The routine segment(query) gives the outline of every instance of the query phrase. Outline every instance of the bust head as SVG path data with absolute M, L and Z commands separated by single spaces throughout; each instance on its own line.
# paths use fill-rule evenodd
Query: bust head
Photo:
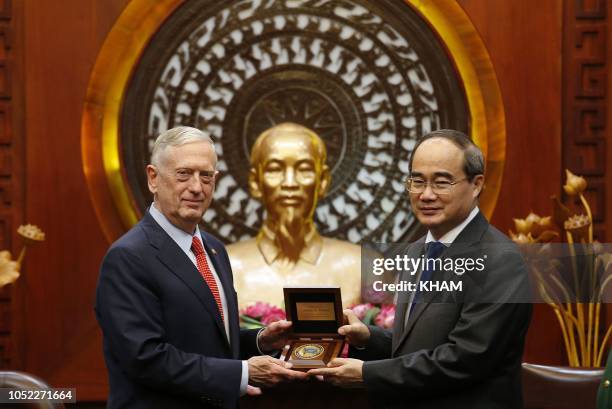
M 273 236 L 277 246 L 281 249 L 284 256 L 291 260 L 297 260 L 306 243 L 306 237 L 310 234 L 316 234 L 313 222 L 314 213 L 318 201 L 325 193 L 330 183 L 330 172 L 326 163 L 326 148 L 320 137 L 308 128 L 294 123 L 281 123 L 265 131 L 257 138 L 251 152 L 251 167 L 249 175 L 249 186 L 251 195 L 262 202 L 268 214 L 263 226 Z
M 326 156 L 326 149 L 324 143 L 318 135 L 306 127 L 292 123 L 282 123 L 263 132 L 257 139 L 252 149 L 251 156 L 251 168 L 249 176 L 249 187 L 252 196 L 262 202 L 268 212 L 268 219 L 276 223 L 287 213 L 293 213 L 296 218 L 311 222 L 319 198 L 324 196 L 330 181 L 329 167 L 325 164 Z

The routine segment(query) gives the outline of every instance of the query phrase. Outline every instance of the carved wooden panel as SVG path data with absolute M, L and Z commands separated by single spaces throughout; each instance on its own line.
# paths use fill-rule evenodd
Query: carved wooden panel
M 606 0 L 567 0 L 563 3 L 565 8 L 564 17 L 563 76 L 565 85 L 563 105 L 564 120 L 563 129 L 563 168 L 569 168 L 573 173 L 586 176 L 589 186 L 586 195 L 593 207 L 594 235 L 603 242 L 611 232 L 605 232 L 606 214 L 606 154 L 607 150 L 605 137 L 609 124 L 606 116 L 608 100 L 606 89 L 610 67 L 608 60 L 607 31 L 609 27 L 609 21 Z
M 14 234 L 14 222 L 16 213 L 21 211 L 14 206 L 14 190 L 15 181 L 13 177 L 14 167 L 18 161 L 19 156 L 14 148 L 13 141 L 14 134 L 13 127 L 12 90 L 14 86 L 11 73 L 13 66 L 12 62 L 13 24 L 13 9 L 11 0 L 1 0 L 0 5 L 0 250 L 8 249 L 12 251 L 15 258 L 12 239 Z M 12 286 L 8 286 L 0 290 L 0 368 L 10 367 L 12 363 L 11 335 L 13 314 L 12 301 Z
M 10 101 L 0 101 L 0 145 L 10 145 L 12 137 L 12 112 L 10 104 Z

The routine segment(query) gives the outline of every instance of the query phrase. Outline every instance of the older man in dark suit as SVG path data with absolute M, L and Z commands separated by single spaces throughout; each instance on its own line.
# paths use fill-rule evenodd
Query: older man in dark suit
M 382 407 L 495 409 L 494 408 L 522 408 L 520 375 L 523 346 L 531 315 L 528 278 L 525 265 L 516 247 L 506 236 L 490 225 L 478 209 L 478 198 L 484 185 L 484 160 L 481 152 L 466 135 L 454 130 L 439 130 L 424 136 L 415 147 L 409 164 L 411 175 L 406 185 L 414 214 L 429 233 L 407 249 L 407 255 L 412 258 L 453 260 L 482 258 L 484 269 L 464 274 L 453 271 L 446 272 L 423 268 L 415 277 L 417 285 L 432 280 L 462 283 L 461 292 L 425 291 L 419 286 L 397 305 L 393 332 L 363 325 L 350 310 L 345 311 L 350 323 L 339 330 L 354 347 L 351 355 L 362 359 L 335 359 L 330 368 L 311 370 L 311 375 L 323 375 L 328 382 L 343 386 L 365 386 L 374 403 Z
M 210 138 L 195 128 L 176 127 L 160 135 L 155 144 L 147 172 L 149 189 L 154 194 L 154 202 L 140 222 L 111 246 L 102 264 L 98 283 L 95 311 L 104 336 L 104 354 L 109 374 L 110 392 L 107 407 L 115 409 L 236 407 L 239 395 L 260 393 L 258 386 L 270 386 L 286 379 L 304 378 L 304 374 L 290 370 L 288 364 L 268 356 L 251 356 L 282 347 L 290 323 L 283 321 L 272 324 L 262 331 L 247 331 L 239 329 L 237 300 L 230 264 L 224 246 L 213 236 L 199 229 L 198 224 L 212 199 L 217 171 L 214 146 Z

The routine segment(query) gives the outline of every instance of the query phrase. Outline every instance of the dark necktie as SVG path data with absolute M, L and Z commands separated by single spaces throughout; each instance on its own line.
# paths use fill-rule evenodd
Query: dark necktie
M 201 242 L 197 237 L 193 236 L 191 249 L 196 257 L 197 267 L 213 295 L 219 311 L 222 321 L 224 320 L 223 310 L 219 290 L 215 279 L 209 267 L 205 253 Z
M 425 263 L 423 270 L 422 269 L 420 280 L 417 286 L 411 307 L 410 313 L 414 310 L 415 304 L 421 300 L 423 294 L 419 291 L 420 287 L 420 282 L 426 283 L 430 281 L 434 272 L 436 263 L 432 261 L 428 262 L 426 260 L 433 260 L 439 258 L 439 257 L 446 247 L 443 243 L 436 241 L 429 243 L 427 247 L 426 256 L 424 261 Z

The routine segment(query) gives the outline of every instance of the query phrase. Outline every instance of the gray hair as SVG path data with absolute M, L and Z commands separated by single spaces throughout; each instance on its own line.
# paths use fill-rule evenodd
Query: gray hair
M 159 166 L 161 156 L 167 147 L 172 146 L 180 146 L 188 143 L 197 142 L 206 142 L 211 145 L 214 158 L 214 164 L 216 169 L 217 157 L 213 140 L 206 134 L 197 128 L 186 126 L 178 126 L 167 130 L 159 135 L 154 144 L 151 156 L 151 164 L 155 166 Z
M 469 182 L 477 175 L 484 175 L 485 169 L 485 165 L 483 153 L 478 146 L 474 144 L 472 140 L 464 133 L 456 130 L 446 129 L 441 129 L 429 133 L 423 136 L 416 144 L 413 149 L 412 154 L 409 160 L 409 172 L 412 173 L 412 166 L 414 155 L 420 145 L 426 140 L 434 138 L 440 138 L 445 139 L 455 144 L 464 153 L 464 159 L 463 170 Z

